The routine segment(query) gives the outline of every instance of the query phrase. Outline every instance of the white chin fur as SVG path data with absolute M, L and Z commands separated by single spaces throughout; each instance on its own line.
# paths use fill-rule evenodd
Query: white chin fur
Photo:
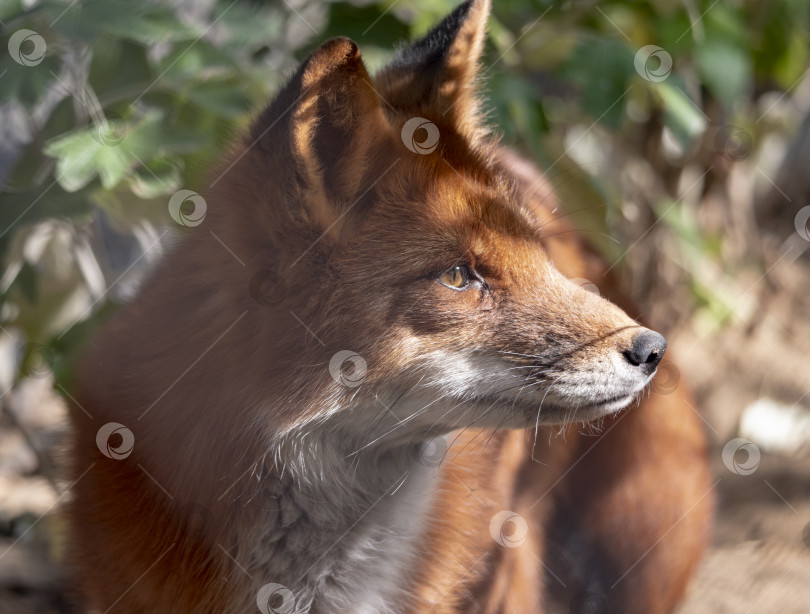
M 524 428 L 538 424 L 555 424 L 593 420 L 616 412 L 630 405 L 651 379 L 626 365 L 619 357 L 606 357 L 587 371 L 564 373 L 547 382 L 533 382 L 525 377 L 525 370 L 499 357 L 471 351 L 434 351 L 422 356 L 422 371 L 425 375 L 412 393 L 400 399 L 394 411 L 403 424 L 378 422 L 379 432 L 363 435 L 369 441 L 377 437 L 387 440 L 428 430 L 433 434 L 439 434 L 474 424 L 479 427 Z M 370 409 L 370 420 L 380 409 L 375 406 Z
M 611 401 L 607 403 L 596 404 L 586 409 L 597 413 L 600 415 L 606 415 L 620 410 L 628 406 L 635 399 L 635 395 L 626 395 L 622 397 Z

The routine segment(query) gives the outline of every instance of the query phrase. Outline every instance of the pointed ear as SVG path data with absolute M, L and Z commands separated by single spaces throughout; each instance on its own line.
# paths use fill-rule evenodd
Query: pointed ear
M 490 9 L 490 0 L 468 0 L 459 6 L 423 38 L 400 52 L 392 63 L 381 71 L 376 78 L 383 96 L 395 107 L 418 107 L 427 108 L 468 136 L 472 136 L 479 126 L 478 112 L 479 108 L 475 87 L 486 36 L 486 27 Z
M 292 154 L 294 185 L 287 188 L 292 191 L 291 206 L 305 207 L 294 212 L 295 216 L 330 228 L 362 187 L 360 182 L 368 167 L 371 150 L 391 131 L 356 44 L 348 38 L 334 38 L 317 48 L 253 125 L 252 136 L 264 151 L 273 157 L 276 165 L 290 167 Z

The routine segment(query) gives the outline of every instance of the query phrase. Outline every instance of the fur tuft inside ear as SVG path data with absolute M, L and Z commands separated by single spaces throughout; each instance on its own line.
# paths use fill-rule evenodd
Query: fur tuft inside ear
M 390 130 L 356 44 L 348 38 L 335 38 L 326 42 L 314 51 L 253 126 L 253 136 L 263 149 L 275 157 L 278 163 L 289 165 L 290 153 L 294 162 L 294 191 L 297 199 L 306 206 L 306 217 L 328 228 L 338 217 L 343 207 L 358 192 L 360 182 L 366 171 L 369 155 Z

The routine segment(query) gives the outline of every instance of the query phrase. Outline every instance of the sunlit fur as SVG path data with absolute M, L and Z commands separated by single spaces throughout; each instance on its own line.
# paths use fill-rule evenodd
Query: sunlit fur
M 372 79 L 353 41 L 335 38 L 315 50 L 218 166 L 212 188 L 204 191 L 209 213 L 154 272 L 136 300 L 122 308 L 84 353 L 77 384 L 72 453 L 75 488 L 70 511 L 72 564 L 88 608 L 103 612 L 231 613 L 255 611 L 259 588 L 272 582 L 287 587 L 295 598 L 294 612 L 330 613 L 483 612 L 521 613 L 543 611 L 547 572 L 565 578 L 566 590 L 593 590 L 604 597 L 608 612 L 668 613 L 680 598 L 707 539 L 711 499 L 700 429 L 682 388 L 668 396 L 652 394 L 627 411 L 653 376 L 626 359 L 627 350 L 643 330 L 602 264 L 569 227 L 542 175 L 490 137 L 474 90 L 489 8 L 487 0 L 468 1 Z M 107 422 L 119 422 L 134 432 L 135 449 L 124 461 L 107 458 L 97 449 L 96 432 Z M 505 509 L 524 516 L 531 530 L 519 548 L 503 548 L 491 535 L 490 520 Z M 403 143 L 402 127 L 416 116 L 438 127 L 438 146 L 427 154 L 414 153 Z M 346 385 L 329 361 L 344 349 L 358 354 L 368 368 L 358 385 Z M 474 283 L 460 291 L 439 283 L 441 273 L 463 262 L 475 273 Z M 580 422 L 597 419 L 604 435 L 578 435 Z M 593 279 L 606 299 L 581 289 L 571 278 Z M 548 547 L 566 554 L 544 562 Z

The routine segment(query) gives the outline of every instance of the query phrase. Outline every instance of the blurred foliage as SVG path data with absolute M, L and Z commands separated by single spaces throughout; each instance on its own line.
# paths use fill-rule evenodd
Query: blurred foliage
M 126 284 L 154 254 L 169 220 L 167 198 L 180 188 L 201 189 L 208 167 L 270 97 L 282 78 L 324 38 L 342 34 L 357 40 L 372 71 L 390 57 L 396 44 L 426 31 L 457 4 L 456 0 L 325 1 L 171 0 L 2 0 L 0 7 L 3 47 L 0 51 L 0 199 L 0 323 L 14 338 L 18 369 L 24 373 L 36 356 L 45 355 L 53 365 L 62 364 L 89 327 L 126 295 Z M 723 228 L 702 226 L 680 198 L 683 171 L 697 162 L 697 175 L 740 162 L 762 143 L 767 132 L 790 129 L 758 118 L 762 99 L 774 92 L 791 94 L 807 69 L 810 50 L 810 4 L 803 0 L 640 0 L 625 2 L 496 0 L 483 71 L 492 120 L 506 139 L 546 167 L 573 219 L 588 230 L 611 263 L 625 255 L 625 246 L 648 228 L 665 229 L 691 289 L 692 306 L 726 317 L 724 289 L 705 277 L 706 262 L 719 262 L 725 249 Z M 655 185 L 635 200 L 622 177 L 623 168 L 649 170 Z M 638 52 L 650 44 L 665 50 L 640 63 Z M 623 238 L 619 245 L 603 240 L 604 234 Z

